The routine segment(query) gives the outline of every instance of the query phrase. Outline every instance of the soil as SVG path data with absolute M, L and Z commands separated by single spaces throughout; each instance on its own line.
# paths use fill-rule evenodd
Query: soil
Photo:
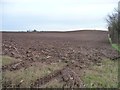
M 41 63 L 45 62 L 47 64 L 61 62 L 68 64 L 62 69 L 54 72 L 49 75 L 36 80 L 37 81 L 32 83 L 34 84 L 31 84 L 31 87 L 39 87 L 44 84 L 51 81 L 54 78 L 58 78 L 67 83 L 62 87 L 66 87 L 67 86 L 72 88 L 73 87 L 85 87 L 80 79 L 80 72 L 77 72 L 84 68 L 86 68 L 92 63 L 100 63 L 102 59 L 107 58 L 114 60 L 114 58 L 120 57 L 118 54 L 118 52 L 112 48 L 108 39 L 108 32 L 106 31 L 97 31 L 91 30 L 93 31 L 86 30 L 85 31 L 67 32 L 34 32 L 36 33 L 30 32 L 6 32 L 2 33 L 2 55 L 6 55 L 17 59 L 21 59 L 22 61 L 11 64 L 10 65 L 2 66 L 2 71 L 9 70 L 11 71 L 18 70 L 21 68 L 25 68 L 30 67 L 32 63 L 36 62 Z

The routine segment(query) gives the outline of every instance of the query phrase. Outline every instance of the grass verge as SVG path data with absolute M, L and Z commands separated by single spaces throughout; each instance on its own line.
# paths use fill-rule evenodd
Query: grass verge
M 89 67 L 89 69 L 82 71 L 84 72 L 81 79 L 82 79 L 87 88 L 117 88 L 118 86 L 118 61 L 112 61 L 107 59 L 102 61 L 100 66 L 96 65 L 93 65 Z
M 113 44 L 111 40 L 111 38 L 109 38 L 109 40 L 113 48 L 120 52 L 120 46 L 117 44 Z
M 11 87 L 15 88 L 13 87 L 19 87 L 17 86 L 24 88 L 29 88 L 31 84 L 35 82 L 36 80 L 37 79 L 38 79 L 46 75 L 47 75 L 56 70 L 62 69 L 65 65 L 66 64 L 64 64 L 60 62 L 61 63 L 55 63 L 47 65 L 43 63 L 35 65 L 32 66 L 26 69 L 23 68 L 19 70 L 15 71 L 7 71 L 3 72 L 3 77 L 2 84 L 3 82 L 3 87 Z
M 112 44 L 112 47 L 116 49 L 116 50 L 120 52 L 120 46 L 116 44 Z

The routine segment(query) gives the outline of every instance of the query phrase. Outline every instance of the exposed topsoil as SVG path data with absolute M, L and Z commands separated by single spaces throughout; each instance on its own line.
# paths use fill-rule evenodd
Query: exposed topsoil
M 36 62 L 39 63 L 39 62 L 42 63 L 43 62 L 47 64 L 61 62 L 66 63 L 66 65 L 63 69 L 54 72 L 49 75 L 36 80 L 36 82 L 31 83 L 31 87 L 39 87 L 44 84 L 48 82 L 52 79 L 54 78 L 58 78 L 67 83 L 62 87 L 67 87 L 65 86 L 72 87 L 84 87 L 83 83 L 82 82 L 79 77 L 80 77 L 80 71 L 82 68 L 86 68 L 92 63 L 100 63 L 103 58 L 108 58 L 113 59 L 117 57 L 118 57 L 118 52 L 113 49 L 110 44 L 108 38 L 108 32 L 104 31 L 89 31 L 85 30 L 87 31 L 67 32 L 61 33 L 53 32 L 49 33 L 45 32 L 41 32 L 37 33 L 38 32 L 26 33 L 21 32 L 17 33 L 2 33 L 2 54 L 5 55 L 16 58 L 16 59 L 20 59 L 22 60 L 8 65 L 2 66 L 3 71 L 9 70 L 11 71 L 18 70 L 21 68 L 26 68 L 31 66 L 31 64 Z

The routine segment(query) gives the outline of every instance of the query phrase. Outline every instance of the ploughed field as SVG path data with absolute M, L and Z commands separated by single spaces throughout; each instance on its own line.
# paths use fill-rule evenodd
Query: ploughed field
M 118 52 L 113 49 L 110 44 L 108 38 L 108 32 L 104 31 L 89 31 L 85 30 L 87 31 L 63 32 L 30 32 L 24 33 L 26 32 L 19 32 L 15 33 L 6 32 L 2 33 L 2 64 L 2 86 L 5 87 L 11 87 L 38 88 L 43 88 L 47 87 L 52 88 L 56 87 L 61 88 L 73 88 L 77 87 L 82 88 L 89 87 L 89 86 L 86 81 L 87 76 L 84 80 L 84 77 L 86 72 L 90 67 L 95 65 L 99 67 L 103 66 L 103 61 L 115 61 L 114 59 L 118 58 Z M 92 82 L 89 80 L 91 87 L 100 87 L 105 86 L 98 83 L 96 85 L 96 82 Z M 114 81 L 117 82 L 117 74 L 116 76 Z M 107 86 L 112 88 L 112 84 L 111 83 L 111 86 Z M 114 66 L 109 66 L 112 67 Z

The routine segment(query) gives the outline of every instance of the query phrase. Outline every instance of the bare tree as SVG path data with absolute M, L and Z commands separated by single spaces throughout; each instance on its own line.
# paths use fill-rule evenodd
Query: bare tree
M 118 11 L 116 8 L 115 11 L 113 13 L 108 15 L 106 19 L 107 23 L 108 23 L 109 35 L 113 43 L 118 43 L 118 41 L 120 33 L 119 34 L 120 30 L 119 26 L 120 28 L 119 24 L 120 25 L 118 21 Z

